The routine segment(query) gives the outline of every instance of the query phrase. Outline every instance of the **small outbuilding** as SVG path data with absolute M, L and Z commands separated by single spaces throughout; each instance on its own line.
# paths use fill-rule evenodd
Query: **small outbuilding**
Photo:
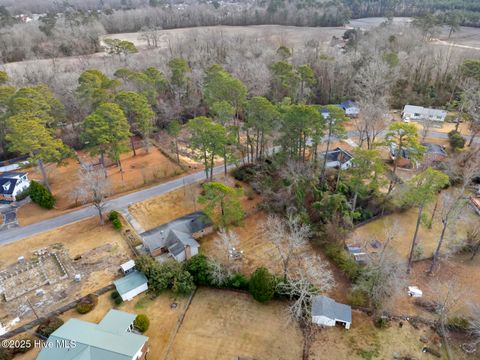
M 148 282 L 146 276 L 141 272 L 134 270 L 118 280 L 114 281 L 114 284 L 123 301 L 129 301 L 139 294 L 148 290 Z
M 338 303 L 334 300 L 325 296 L 318 295 L 314 297 L 312 303 L 311 316 L 312 314 L 312 322 L 318 325 L 331 327 L 336 326 L 337 323 L 343 326 L 347 329 L 349 329 L 351 325 L 352 321 L 352 316 L 351 307 L 347 305 Z
M 134 260 L 130 260 L 125 263 L 121 264 L 120 266 L 122 273 L 126 275 L 131 272 L 135 270 L 135 262 Z

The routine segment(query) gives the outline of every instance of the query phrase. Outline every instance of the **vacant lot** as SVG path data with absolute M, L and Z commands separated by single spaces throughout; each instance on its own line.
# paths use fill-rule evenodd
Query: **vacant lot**
M 287 322 L 286 304 L 273 301 L 265 305 L 258 303 L 249 294 L 200 288 L 194 298 L 173 344 L 172 351 L 168 359 L 186 360 L 191 359 L 236 359 L 236 357 L 258 359 L 300 359 L 302 352 L 302 336 L 297 324 Z
M 113 165 L 108 167 L 108 177 L 111 184 L 111 188 L 112 196 L 133 190 L 148 185 L 163 181 L 173 176 L 182 173 L 181 168 L 171 161 L 157 149 L 151 146 L 149 153 L 145 153 L 143 149 L 137 149 L 137 156 L 132 156 L 132 152 L 122 155 L 123 175 L 119 168 Z M 75 191 L 76 187 L 79 183 L 79 173 L 80 165 L 76 160 L 68 159 L 65 165 L 56 166 L 52 164 L 48 168 L 48 176 L 53 193 L 57 200 L 55 209 L 47 211 L 32 203 L 26 205 L 19 209 L 18 214 L 18 218 L 20 225 L 25 225 L 39 221 L 58 215 L 63 211 L 82 205 L 78 200 Z M 80 152 L 78 154 L 83 163 L 98 163 L 98 159 L 89 157 L 86 153 Z M 32 168 L 29 175 L 31 179 L 41 180 L 41 176 L 36 168 Z
M 422 347 L 427 346 L 440 349 L 439 337 L 429 327 L 420 325 L 418 330 L 405 321 L 401 328 L 398 321 L 392 321 L 389 328 L 380 330 L 374 326 L 371 318 L 362 313 L 354 311 L 352 315 L 352 326 L 349 331 L 339 327 L 320 330 L 311 349 L 310 359 L 320 360 L 343 359 L 353 360 L 378 359 L 392 359 L 396 352 L 400 359 L 409 356 L 409 358 L 421 359 L 434 358 L 430 355 L 422 354 Z M 428 340 L 427 344 L 421 343 L 419 338 L 424 335 Z M 446 355 L 442 355 L 442 359 L 447 359 Z
M 40 317 L 65 304 L 111 283 L 118 276 L 118 266 L 131 257 L 127 244 L 120 234 L 109 225 L 99 226 L 97 218 L 92 218 L 47 232 L 10 244 L 0 247 L 0 266 L 3 270 L 8 266 L 16 263 L 19 256 L 24 256 L 27 262 L 35 262 L 35 256 L 33 252 L 40 249 L 48 248 L 60 251 L 65 251 L 70 260 L 64 263 L 68 273 L 68 278 L 50 285 L 41 285 L 46 294 L 41 297 L 36 296 L 34 291 L 26 294 Z M 23 297 L 9 302 L 0 302 L 0 317 L 5 324 L 17 316 L 21 318 L 21 324 L 30 320 L 34 317 Z M 77 272 L 83 276 L 81 282 L 74 282 L 73 277 Z
M 204 206 L 198 203 L 197 199 L 201 192 L 201 184 L 195 183 L 178 189 L 152 199 L 130 206 L 129 211 L 139 223 L 143 229 L 148 230 L 168 222 L 182 216 L 201 209 Z M 254 194 L 250 189 L 248 185 L 239 183 L 229 176 L 226 178 L 222 175 L 215 177 L 215 181 L 220 181 L 225 183 L 230 186 L 242 186 L 244 190 L 244 195 L 241 199 L 243 207 L 246 212 L 252 212 L 260 200 L 259 196 Z

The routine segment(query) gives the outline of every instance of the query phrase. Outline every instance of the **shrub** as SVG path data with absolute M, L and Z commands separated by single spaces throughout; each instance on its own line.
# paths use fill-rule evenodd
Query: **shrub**
M 253 273 L 250 279 L 249 286 L 249 291 L 252 295 L 254 299 L 262 303 L 272 299 L 274 295 L 275 291 L 276 284 L 275 277 L 264 267 L 260 267 Z
M 388 327 L 389 323 L 389 321 L 386 317 L 382 316 L 380 316 L 376 318 L 374 322 L 375 326 L 380 329 L 384 329 L 384 328 Z
M 116 290 L 112 292 L 111 295 L 110 294 L 112 300 L 114 300 L 120 297 L 120 293 L 119 295 L 118 290 L 117 292 Z
M 40 324 L 37 329 L 37 333 L 47 338 L 57 329 L 64 324 L 63 320 L 57 317 L 50 317 Z
M 452 149 L 455 150 L 464 148 L 465 144 L 465 140 L 461 134 L 457 131 L 455 130 L 453 130 L 448 133 L 449 142 Z
M 235 289 L 248 290 L 249 288 L 249 279 L 244 275 L 240 273 L 236 273 L 232 274 L 227 285 L 231 288 Z
M 0 347 L 0 360 L 11 360 L 13 357 L 13 355 L 10 349 Z
M 210 285 L 209 276 L 209 262 L 206 256 L 202 255 L 195 255 L 186 261 L 184 265 L 184 269 L 192 275 L 194 283 L 198 285 Z
M 117 230 L 119 231 L 121 230 L 123 225 L 122 224 L 120 220 L 118 219 L 114 219 L 112 222 L 113 227 Z
M 468 331 L 471 327 L 471 325 L 469 321 L 462 317 L 456 316 L 448 319 L 448 328 L 453 330 L 462 331 Z
M 172 292 L 175 294 L 180 294 L 182 295 L 191 293 L 195 287 L 193 277 L 189 272 L 184 270 L 179 270 L 175 276 L 173 281 Z
M 119 213 L 117 211 L 113 210 L 109 213 L 108 218 L 108 220 L 112 222 L 115 220 L 119 219 Z
M 148 330 L 149 326 L 149 318 L 144 314 L 138 314 L 134 321 L 134 325 L 139 331 L 143 333 Z
M 29 188 L 28 188 L 24 190 L 20 193 L 15 196 L 16 201 L 20 201 L 23 200 L 27 197 L 28 197 L 30 193 L 29 192 Z
M 114 299 L 114 303 L 117 305 L 119 305 L 123 303 L 123 299 L 121 297 L 117 297 L 119 298 Z
M 359 264 L 340 246 L 336 244 L 327 244 L 325 247 L 325 252 L 326 256 L 336 264 L 345 274 L 351 281 L 355 281 L 359 277 L 361 272 L 361 268 Z
M 76 308 L 77 312 L 81 314 L 85 314 L 93 310 L 98 303 L 98 296 L 94 294 L 90 294 L 88 295 L 82 299 L 80 301 L 76 306 Z
M 28 352 L 29 350 L 33 348 L 36 338 L 29 334 L 25 334 L 13 338 L 15 347 L 11 349 L 14 355 Z
M 53 208 L 55 203 L 55 199 L 49 190 L 41 184 L 37 182 L 32 180 L 30 184 L 28 192 L 32 201 L 36 203 L 41 207 L 49 209 Z
M 235 179 L 239 181 L 247 182 L 247 183 L 251 181 L 254 177 L 256 172 L 255 165 L 251 164 L 249 164 L 240 167 L 234 170 L 233 170 L 232 174 Z
M 367 305 L 367 297 L 365 293 L 360 289 L 353 289 L 348 296 L 348 302 L 350 305 L 359 307 L 363 307 Z

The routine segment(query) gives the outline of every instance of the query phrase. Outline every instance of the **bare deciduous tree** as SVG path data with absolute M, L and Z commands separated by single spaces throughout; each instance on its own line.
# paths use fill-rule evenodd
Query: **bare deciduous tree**
M 301 222 L 297 216 L 290 215 L 285 220 L 275 215 L 269 215 L 266 221 L 259 225 L 259 232 L 274 245 L 280 257 L 282 263 L 284 280 L 286 280 L 288 276 L 290 262 L 300 248 L 307 243 L 309 238 L 311 235 L 311 230 L 309 226 Z
M 92 203 L 99 213 L 100 224 L 104 225 L 104 210 L 107 198 L 111 193 L 112 190 L 110 180 L 106 178 L 102 169 L 82 164 L 79 173 L 79 178 L 78 191 L 75 195 L 82 203 Z
M 218 237 L 216 237 L 214 241 L 214 245 L 221 251 L 223 262 L 228 271 L 234 271 L 238 270 L 238 266 L 234 263 L 232 263 L 232 252 L 234 248 L 238 247 L 240 240 L 237 233 L 233 231 L 221 229 L 218 233 Z

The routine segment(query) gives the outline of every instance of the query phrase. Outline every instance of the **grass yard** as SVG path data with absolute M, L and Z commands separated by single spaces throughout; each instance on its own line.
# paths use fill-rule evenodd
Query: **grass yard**
M 156 148 L 152 146 L 149 153 L 145 153 L 144 149 L 137 149 L 137 156 L 132 156 L 131 152 L 122 155 L 122 163 L 124 171 L 123 176 L 123 180 L 119 169 L 115 166 L 108 167 L 108 173 L 111 184 L 112 196 L 130 191 L 165 180 L 182 172 L 181 168 L 164 155 Z M 48 176 L 53 193 L 57 200 L 55 208 L 47 211 L 32 203 L 24 206 L 18 210 L 18 220 L 20 225 L 26 225 L 59 215 L 66 210 L 74 208 L 82 205 L 75 198 L 74 191 L 76 186 L 79 182 L 79 165 L 76 160 L 68 159 L 65 165 L 58 166 L 51 163 L 47 168 Z M 98 162 L 98 158 L 92 158 L 82 152 L 78 152 L 78 156 L 85 162 L 90 163 L 94 163 Z M 32 168 L 29 172 L 30 179 L 41 180 L 41 176 L 37 168 Z
M 194 298 L 187 312 L 181 327 L 175 338 L 169 360 L 207 359 L 234 359 L 238 357 L 256 359 L 273 359 L 277 360 L 286 359 L 300 359 L 302 354 L 302 335 L 298 325 L 288 322 L 285 303 L 273 301 L 266 304 L 261 304 L 255 301 L 249 294 L 200 288 Z
M 152 199 L 139 203 L 133 205 L 129 207 L 129 212 L 139 223 L 144 230 L 149 230 L 158 226 L 195 211 L 202 209 L 203 205 L 197 203 L 197 199 L 201 192 L 201 186 L 198 182 L 178 189 Z M 213 180 L 223 182 L 230 186 L 234 186 L 236 182 L 244 188 L 244 196 L 240 199 L 245 211 L 250 212 L 254 210 L 260 200 L 259 196 L 250 191 L 248 185 L 238 183 L 231 177 L 224 178 L 222 174 Z M 251 201 L 247 195 L 252 195 Z
M 281 259 L 278 251 L 273 244 L 262 236 L 257 229 L 260 224 L 267 218 L 265 212 L 259 212 L 246 218 L 240 226 L 232 227 L 231 230 L 237 233 L 240 243 L 237 249 L 245 252 L 241 260 L 237 260 L 239 269 L 242 272 L 249 275 L 258 267 L 263 266 L 267 267 L 270 271 L 281 275 L 283 270 Z M 224 249 L 215 244 L 216 234 L 211 234 L 199 240 L 201 252 L 209 257 L 213 257 L 222 262 L 226 262 L 226 257 L 224 253 Z M 348 283 L 344 276 L 333 264 L 330 268 L 335 277 L 336 285 L 329 295 L 340 301 L 344 301 L 346 297 Z M 290 270 L 303 266 L 302 259 L 308 255 L 316 255 L 320 257 L 322 261 L 328 262 L 321 252 L 313 247 L 309 243 L 305 246 L 295 251 L 299 259 L 292 259 L 290 265 Z M 314 284 L 316 279 L 311 279 Z
M 397 321 L 392 321 L 387 329 L 378 329 L 373 325 L 372 318 L 363 313 L 357 311 L 353 311 L 352 316 L 352 327 L 348 330 L 338 327 L 319 330 L 314 343 L 312 346 L 309 359 L 314 360 L 332 360 L 330 359 L 355 360 L 392 359 L 395 352 L 402 358 L 408 356 L 413 359 L 434 359 L 431 355 L 422 353 L 422 347 L 427 346 L 439 349 L 439 337 L 428 326 L 420 326 L 417 330 L 405 320 L 402 328 Z M 422 335 L 428 338 L 428 343 L 424 344 L 419 340 Z M 444 353 L 441 359 L 448 359 Z

